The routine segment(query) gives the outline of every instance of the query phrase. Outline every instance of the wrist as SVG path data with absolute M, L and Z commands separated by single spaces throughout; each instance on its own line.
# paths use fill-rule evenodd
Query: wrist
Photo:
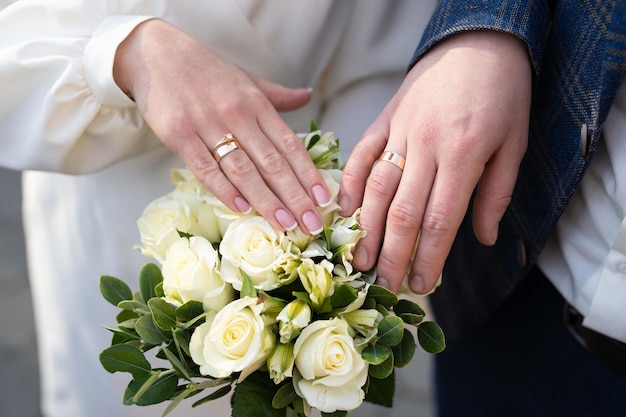
M 133 88 L 134 84 L 135 74 L 140 73 L 141 60 L 137 58 L 141 55 L 141 39 L 147 26 L 158 24 L 159 19 L 153 18 L 142 22 L 137 25 L 119 45 L 115 54 L 113 66 L 113 78 L 118 87 L 130 98 L 134 100 Z

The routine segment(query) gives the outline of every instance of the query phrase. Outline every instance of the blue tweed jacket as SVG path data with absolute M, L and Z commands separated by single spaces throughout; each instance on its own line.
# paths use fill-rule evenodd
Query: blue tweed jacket
M 528 46 L 534 72 L 529 146 L 521 167 L 511 203 L 501 223 L 498 243 L 492 247 L 484 247 L 474 238 L 469 211 L 460 229 L 445 267 L 442 285 L 431 298 L 436 317 L 449 338 L 458 338 L 490 316 L 531 269 L 583 176 L 602 134 L 603 125 L 626 69 L 626 0 L 443 0 L 439 4 L 415 54 L 412 63 L 438 41 L 460 31 L 486 29 L 510 32 L 525 40 Z

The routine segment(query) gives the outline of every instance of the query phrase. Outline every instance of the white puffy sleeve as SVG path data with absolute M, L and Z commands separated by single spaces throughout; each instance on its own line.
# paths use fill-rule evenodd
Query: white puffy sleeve
M 165 13 L 165 0 L 20 0 L 0 11 L 0 80 L 2 87 L 0 94 L 0 165 L 12 169 L 30 169 L 78 173 L 95 171 L 120 160 L 158 146 L 158 142 L 144 122 L 135 105 L 116 85 L 112 76 L 113 60 L 118 45 L 139 23 Z

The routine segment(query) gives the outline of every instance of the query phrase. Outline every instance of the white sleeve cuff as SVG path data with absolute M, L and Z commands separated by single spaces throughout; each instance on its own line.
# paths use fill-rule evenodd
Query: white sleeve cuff
M 116 52 L 119 45 L 137 25 L 154 17 L 152 16 L 120 15 L 112 15 L 106 17 L 96 29 L 86 47 L 83 61 L 85 76 L 88 84 L 97 100 L 107 107 L 114 108 L 127 108 L 134 107 L 135 103 L 120 89 L 113 79 L 113 65 Z

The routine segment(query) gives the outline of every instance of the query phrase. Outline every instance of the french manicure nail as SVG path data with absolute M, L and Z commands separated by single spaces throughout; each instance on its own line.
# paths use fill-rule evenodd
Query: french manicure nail
M 323 225 L 319 218 L 315 213 L 309 211 L 304 214 L 302 218 L 303 222 L 310 234 L 315 235 L 321 233 L 323 229 Z
M 315 199 L 318 205 L 322 207 L 327 207 L 331 202 L 331 198 L 327 189 L 321 185 L 317 185 L 313 187 L 312 192 Z
M 251 206 L 249 204 L 246 200 L 241 197 L 236 197 L 234 201 L 234 203 L 237 208 L 241 213 L 245 214 L 249 214 L 252 210 Z
M 275 216 L 276 220 L 288 231 L 292 231 L 297 227 L 297 223 L 294 217 L 284 209 L 280 209 L 276 211 Z

